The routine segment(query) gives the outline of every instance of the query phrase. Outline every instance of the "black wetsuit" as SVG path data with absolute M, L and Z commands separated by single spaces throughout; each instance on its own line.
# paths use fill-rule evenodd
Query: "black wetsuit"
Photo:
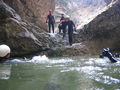
M 113 57 L 112 53 L 111 53 L 110 49 L 104 48 L 102 53 L 100 54 L 100 58 L 108 57 L 110 61 L 114 63 L 117 62 L 116 57 Z
M 64 16 L 62 16 L 60 20 L 60 21 L 63 20 L 64 20 Z
M 68 35 L 69 39 L 69 43 L 71 46 L 73 42 L 73 38 L 72 35 L 73 37 L 73 32 L 74 28 L 72 28 L 76 26 L 75 25 L 72 20 L 68 20 L 70 21 L 67 21 L 68 29 Z
M 59 24 L 58 29 L 59 27 L 59 33 L 61 33 L 62 28 L 63 30 L 62 24 L 63 23 Z M 64 20 L 64 16 L 62 16 L 60 20 L 60 21 Z
M 63 23 L 62 21 L 62 25 L 63 33 L 63 40 L 66 35 L 66 30 L 67 22 L 65 20 Z
M 50 14 L 47 16 L 48 21 L 49 31 L 50 34 L 51 32 L 51 27 L 52 25 L 53 34 L 54 32 L 54 25 L 55 21 L 54 20 L 54 16 Z

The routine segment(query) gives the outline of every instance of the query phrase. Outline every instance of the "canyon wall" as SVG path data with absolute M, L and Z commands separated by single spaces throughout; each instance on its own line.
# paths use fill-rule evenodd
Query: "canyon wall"
M 45 1 L 41 0 L 28 0 L 30 1 L 26 0 L 3 0 L 3 1 L 17 12 L 22 18 L 22 20 L 26 21 L 27 19 L 27 21 L 35 24 L 42 28 L 47 29 L 46 27 L 45 20 L 47 13 L 48 15 L 48 10 L 50 9 L 54 10 L 55 6 L 55 4 L 54 0 L 43 0 Z
M 107 8 L 104 12 L 99 15 L 88 24 L 84 26 L 84 28 L 81 32 L 82 36 L 84 39 L 86 45 L 91 51 L 91 52 L 95 54 L 95 53 L 99 53 L 103 48 L 107 48 L 107 47 L 112 49 L 113 51 L 118 52 L 116 51 L 120 52 L 120 33 L 119 35 L 120 31 L 120 0 L 114 0 L 110 3 L 112 4 L 109 4 Z
M 28 0 L 30 1 L 24 0 L 0 0 L 0 44 L 6 44 L 10 46 L 12 52 L 11 53 L 12 56 L 21 56 L 25 55 L 32 54 L 35 52 L 40 52 L 50 48 L 53 46 L 52 41 L 50 38 L 50 35 L 45 32 L 45 29 L 46 27 L 44 23 L 44 16 L 46 16 L 48 12 L 49 9 L 54 9 L 54 0 L 43 0 L 45 1 L 39 0 Z

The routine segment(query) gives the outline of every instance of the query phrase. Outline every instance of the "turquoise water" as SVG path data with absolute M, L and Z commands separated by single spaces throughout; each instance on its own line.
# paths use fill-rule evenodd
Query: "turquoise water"
M 100 59 L 96 57 L 91 57 L 87 56 L 81 57 L 72 57 L 52 58 L 48 58 L 44 56 L 43 57 L 37 56 L 30 59 L 13 59 L 12 61 L 2 64 L 0 64 L 0 90 L 120 90 L 120 62 L 114 63 L 110 63 L 108 59 Z

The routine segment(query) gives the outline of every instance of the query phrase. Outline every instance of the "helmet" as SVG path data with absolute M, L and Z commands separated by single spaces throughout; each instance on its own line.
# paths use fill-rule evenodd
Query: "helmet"
M 70 16 L 66 15 L 65 18 L 70 18 Z
M 52 9 L 49 9 L 49 12 L 52 12 Z
M 4 57 L 8 54 L 9 54 L 11 50 L 10 51 L 10 47 L 4 44 L 2 45 L 0 45 L 0 57 Z

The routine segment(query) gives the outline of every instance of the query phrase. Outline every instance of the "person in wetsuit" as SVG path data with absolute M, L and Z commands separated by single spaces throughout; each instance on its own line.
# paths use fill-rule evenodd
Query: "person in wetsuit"
M 49 10 L 49 13 L 46 20 L 46 23 L 48 23 L 49 31 L 50 34 L 51 32 L 51 27 L 52 25 L 52 30 L 54 34 L 54 28 L 55 20 L 53 15 L 52 14 L 52 10 Z
M 112 54 L 110 49 L 108 48 L 104 48 L 101 54 L 100 53 L 100 58 L 108 57 L 110 61 L 114 63 L 118 61 L 117 60 L 116 57 L 112 56 L 114 55 Z
M 62 24 L 63 23 L 59 24 L 58 29 L 59 27 L 59 33 L 60 35 L 62 28 L 63 30 Z M 63 19 L 64 21 L 64 14 L 61 14 L 60 23 Z
M 63 39 L 64 39 L 66 35 L 66 31 L 67 21 L 66 20 L 68 19 L 65 18 L 59 22 L 61 23 L 59 24 L 62 24 L 63 34 Z
M 66 22 L 68 27 L 68 31 L 69 43 L 71 46 L 73 43 L 73 31 L 75 30 L 76 31 L 74 22 L 71 20 L 70 19 L 69 15 L 66 19 L 67 19 Z

